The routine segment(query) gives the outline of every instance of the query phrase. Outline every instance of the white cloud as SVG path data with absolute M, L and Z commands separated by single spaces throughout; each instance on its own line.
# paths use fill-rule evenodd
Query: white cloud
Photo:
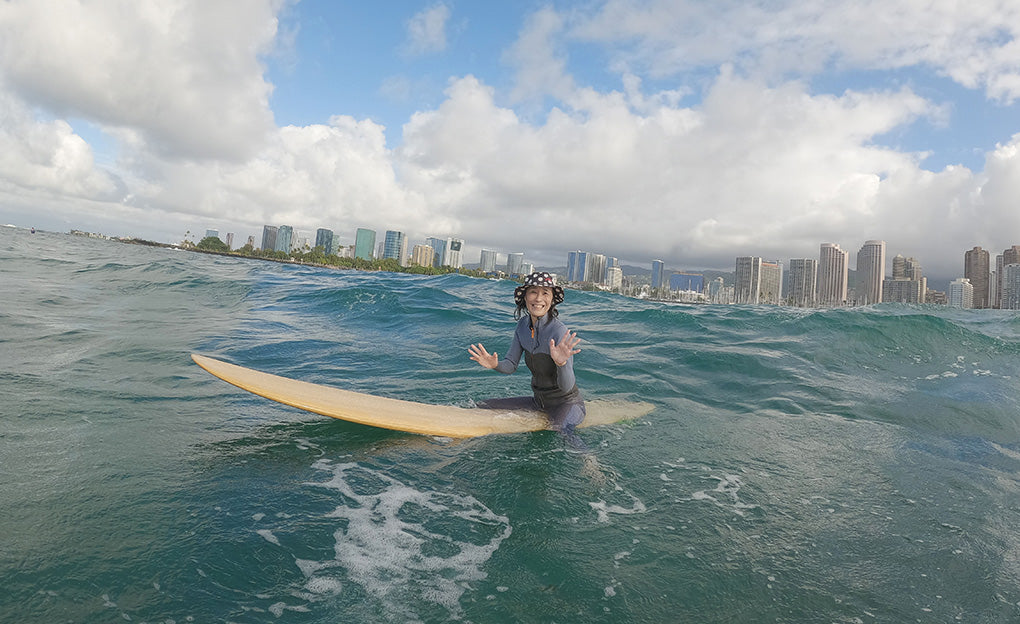
M 122 190 L 117 179 L 109 173 L 96 167 L 91 147 L 64 120 L 39 121 L 19 102 L 0 89 L 0 190 L 14 196 L 48 197 L 52 195 L 91 200 L 118 200 Z
M 153 149 L 170 156 L 205 158 L 244 158 L 257 148 L 274 125 L 268 103 L 271 86 L 265 81 L 259 57 L 271 48 L 277 27 L 275 14 L 283 0 L 246 1 L 243 11 L 228 3 L 211 3 L 200 0 L 118 0 L 85 4 L 55 0 L 22 0 L 0 4 L 0 72 L 10 90 L 60 115 L 85 117 L 108 127 L 131 129 Z
M 878 0 L 802 2 L 798 0 L 705 3 L 698 0 L 609 0 L 595 14 L 571 13 L 569 36 L 574 39 L 610 45 L 616 68 L 659 77 L 735 62 L 743 72 L 780 79 L 789 75 L 811 75 L 827 69 L 887 70 L 918 66 L 927 66 L 969 88 L 982 89 L 992 98 L 1008 102 L 1020 99 L 1020 4 L 1009 0 L 969 3 L 952 0 Z
M 559 98 L 567 97 L 574 89 L 573 79 L 567 72 L 567 58 L 562 46 L 562 31 L 564 27 L 564 19 L 552 8 L 543 8 L 530 16 L 514 44 L 504 55 L 504 61 L 516 69 L 515 85 L 511 94 L 511 101 L 518 102 L 531 100 L 547 95 Z
M 637 113 L 623 94 L 581 90 L 572 97 L 573 111 L 554 110 L 542 125 L 530 125 L 493 102 L 493 90 L 470 77 L 452 84 L 440 109 L 416 116 L 405 128 L 405 181 L 425 197 L 441 199 L 440 208 L 464 224 L 466 237 L 481 244 L 565 251 L 578 247 L 645 261 L 653 256 L 682 259 L 696 266 L 728 266 L 736 255 L 751 254 L 779 258 L 816 256 L 818 243 L 830 240 L 853 250 L 867 238 L 885 237 L 909 249 L 942 254 L 946 224 L 963 229 L 971 216 L 950 208 L 963 204 L 975 209 L 966 189 L 975 183 L 970 172 L 962 168 L 937 174 L 920 170 L 917 157 L 872 144 L 872 138 L 939 110 L 908 90 L 882 94 L 849 92 L 841 96 L 811 96 L 799 82 L 773 88 L 723 72 L 698 108 L 656 107 Z M 932 219 L 914 220 L 912 215 L 930 215 Z M 918 196 L 908 193 L 916 184 Z
M 141 191 L 133 199 L 134 204 L 171 212 L 186 204 L 197 216 L 244 224 L 253 229 L 261 228 L 262 224 L 285 224 L 304 229 L 328 227 L 347 237 L 357 227 L 424 227 L 426 219 L 422 199 L 399 185 L 385 141 L 382 127 L 370 121 L 357 121 L 347 116 L 336 116 L 328 124 L 281 128 L 267 140 L 267 146 L 255 157 L 243 163 L 178 162 L 152 158 L 136 163 L 139 180 L 160 180 L 159 184 L 146 187 L 140 182 Z
M 407 23 L 407 40 L 405 44 L 405 52 L 412 55 L 420 55 L 445 51 L 447 44 L 447 24 L 451 16 L 451 10 L 446 4 L 440 3 L 431 6 L 414 15 Z

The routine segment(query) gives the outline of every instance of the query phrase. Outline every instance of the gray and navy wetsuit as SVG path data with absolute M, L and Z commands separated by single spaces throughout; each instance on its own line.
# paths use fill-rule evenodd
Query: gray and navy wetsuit
M 516 371 L 523 353 L 526 365 L 532 374 L 533 397 L 520 397 L 487 400 L 480 403 L 480 407 L 499 409 L 538 409 L 547 412 L 553 427 L 570 438 L 574 437 L 573 429 L 585 418 L 585 407 L 575 380 L 572 355 L 563 366 L 557 366 L 549 352 L 550 338 L 558 344 L 567 332 L 566 326 L 557 319 L 548 320 L 548 316 L 541 317 L 532 328 L 531 315 L 525 315 L 517 324 L 512 343 L 505 357 L 501 359 L 495 370 L 505 374 L 510 374 Z

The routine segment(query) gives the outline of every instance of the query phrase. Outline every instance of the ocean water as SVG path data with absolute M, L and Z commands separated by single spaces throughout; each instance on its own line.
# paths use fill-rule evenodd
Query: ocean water
M 599 293 L 568 292 L 560 317 L 585 340 L 574 367 L 586 396 L 650 401 L 656 409 L 641 420 L 583 431 L 596 466 L 550 431 L 458 441 L 380 430 L 325 418 L 268 402 L 213 378 L 189 360 L 194 351 L 265 371 L 392 397 L 449 405 L 529 392 L 526 370 L 507 377 L 480 368 L 466 357 L 471 341 L 504 353 L 512 330 L 512 283 L 453 276 L 429 277 L 322 269 L 137 246 L 50 233 L 0 227 L 0 622 L 1020 622 L 1020 318 L 1015 313 L 888 305 L 841 310 L 666 305 Z

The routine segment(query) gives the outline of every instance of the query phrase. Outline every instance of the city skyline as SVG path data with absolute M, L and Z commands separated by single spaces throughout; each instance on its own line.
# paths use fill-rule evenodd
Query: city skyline
M 892 261 L 887 261 L 886 254 L 887 243 L 883 240 L 869 239 L 863 243 L 855 258 L 858 280 L 864 280 L 864 286 L 858 285 L 858 291 L 863 287 L 868 294 L 857 293 L 860 298 L 855 304 L 878 302 L 882 300 L 882 284 L 886 278 L 897 278 L 896 260 L 906 260 L 909 267 L 921 263 L 912 256 L 908 258 L 899 252 Z M 619 258 L 595 252 L 575 250 L 566 253 L 566 260 L 562 265 L 554 261 L 539 265 L 551 270 L 557 267 L 565 268 L 563 277 L 571 281 L 604 281 L 607 270 L 607 258 L 609 267 L 622 267 Z M 989 259 L 985 259 L 985 266 L 991 267 L 990 258 L 996 257 L 1000 260 L 997 274 L 1002 275 L 1002 264 L 1020 263 L 1020 245 L 1012 245 L 996 255 L 978 246 L 964 252 L 960 270 L 955 274 L 934 276 L 945 283 L 947 292 L 951 281 L 963 277 L 968 278 L 972 284 L 980 279 L 971 276 L 970 258 L 972 253 L 983 252 Z M 840 243 L 821 243 L 818 260 L 788 257 L 791 271 L 798 271 L 794 274 L 806 284 L 807 275 L 802 271 L 809 271 L 817 275 L 818 267 L 826 268 L 824 258 L 827 251 L 836 250 L 840 253 L 836 262 L 844 264 L 840 274 L 849 273 L 850 251 L 841 249 Z M 447 241 L 454 241 L 461 247 L 465 241 L 452 237 L 445 239 L 426 237 L 422 243 L 412 242 L 402 231 L 386 230 L 386 235 L 401 236 L 404 253 L 394 254 L 384 245 L 377 247 L 373 244 L 364 248 L 372 250 L 360 257 L 397 257 L 404 265 L 410 258 L 409 246 L 423 244 L 438 250 L 446 246 Z M 512 261 L 518 266 L 526 259 L 529 266 L 536 266 L 527 252 L 506 252 L 495 249 L 479 249 L 478 266 L 484 270 L 497 271 L 502 265 L 508 273 L 514 273 L 511 266 Z M 685 263 L 676 263 L 676 267 L 668 268 L 664 260 L 654 259 L 649 264 L 652 288 L 656 287 L 656 269 L 659 264 L 660 279 L 663 284 L 669 282 L 667 274 L 688 273 L 702 271 L 736 273 L 740 270 L 730 271 L 725 268 L 707 267 L 697 268 Z M 810 281 L 816 284 L 815 291 L 793 293 L 783 292 L 784 300 L 793 297 L 800 299 L 832 302 L 845 300 L 848 294 L 845 284 L 840 286 L 845 277 L 834 278 L 823 273 L 823 280 L 838 289 L 834 294 L 827 294 L 824 299 L 819 299 L 817 278 Z M 597 279 L 574 279 L 572 254 L 583 254 L 601 258 L 602 265 L 600 269 L 596 269 Z M 358 236 L 371 234 L 374 242 L 376 231 L 368 228 L 358 228 L 353 242 L 347 245 L 356 249 Z M 342 238 L 340 234 L 326 228 L 317 228 L 316 241 L 324 232 L 328 232 L 338 247 Z M 975 288 L 974 300 L 976 307 L 998 307 L 997 301 L 981 306 L 980 285 Z M 763 259 L 767 265 L 778 261 L 779 281 L 785 283 L 781 259 Z M 288 226 L 277 226 L 263 225 L 263 244 L 268 229 L 284 227 L 293 232 Z M 806 260 L 814 263 L 809 266 L 793 264 Z M 458 252 L 460 264 L 455 266 L 463 266 L 466 262 Z M 437 257 L 441 260 L 445 252 L 436 252 Z M 498 261 L 501 254 L 506 258 L 504 262 Z M 466 265 L 476 264 L 467 259 Z M 994 269 L 990 268 L 986 273 L 991 273 Z M 586 271 L 582 264 L 581 272 Z M 232 237 L 234 233 L 226 233 Z M 741 257 L 737 257 L 738 265 Z M 869 269 L 872 275 L 867 275 Z
M 257 237 L 266 222 L 311 232 L 324 223 L 345 234 L 364 226 L 397 227 L 413 241 L 455 235 L 469 242 L 466 258 L 488 247 L 524 252 L 537 264 L 560 264 L 564 249 L 604 249 L 628 264 L 646 266 L 655 258 L 692 267 L 724 269 L 738 256 L 813 257 L 819 241 L 844 241 L 852 257 L 861 242 L 880 236 L 900 254 L 923 259 L 931 275 L 957 276 L 961 262 L 942 249 L 1002 249 L 1001 233 L 1020 232 L 1020 68 L 1014 58 L 1020 27 L 1009 3 L 967 6 L 955 2 L 801 3 L 791 1 L 727 3 L 556 0 L 549 3 L 358 3 L 180 0 L 173 11 L 147 11 L 148 4 L 97 0 L 86 5 L 17 0 L 0 4 L 0 184 L 0 221 L 60 231 L 78 228 L 176 243 L 193 225 Z

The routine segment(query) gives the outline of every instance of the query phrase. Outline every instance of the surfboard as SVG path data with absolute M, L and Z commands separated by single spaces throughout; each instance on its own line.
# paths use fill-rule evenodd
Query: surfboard
M 530 432 L 549 428 L 548 418 L 541 411 L 488 409 L 429 404 L 372 395 L 280 376 L 240 366 L 202 355 L 192 354 L 192 359 L 209 373 L 237 387 L 265 398 L 306 411 L 356 423 L 411 433 L 457 438 L 467 438 L 487 435 Z M 646 402 L 596 400 L 586 402 L 586 416 L 580 427 L 603 425 L 644 416 L 652 411 L 653 406 Z

